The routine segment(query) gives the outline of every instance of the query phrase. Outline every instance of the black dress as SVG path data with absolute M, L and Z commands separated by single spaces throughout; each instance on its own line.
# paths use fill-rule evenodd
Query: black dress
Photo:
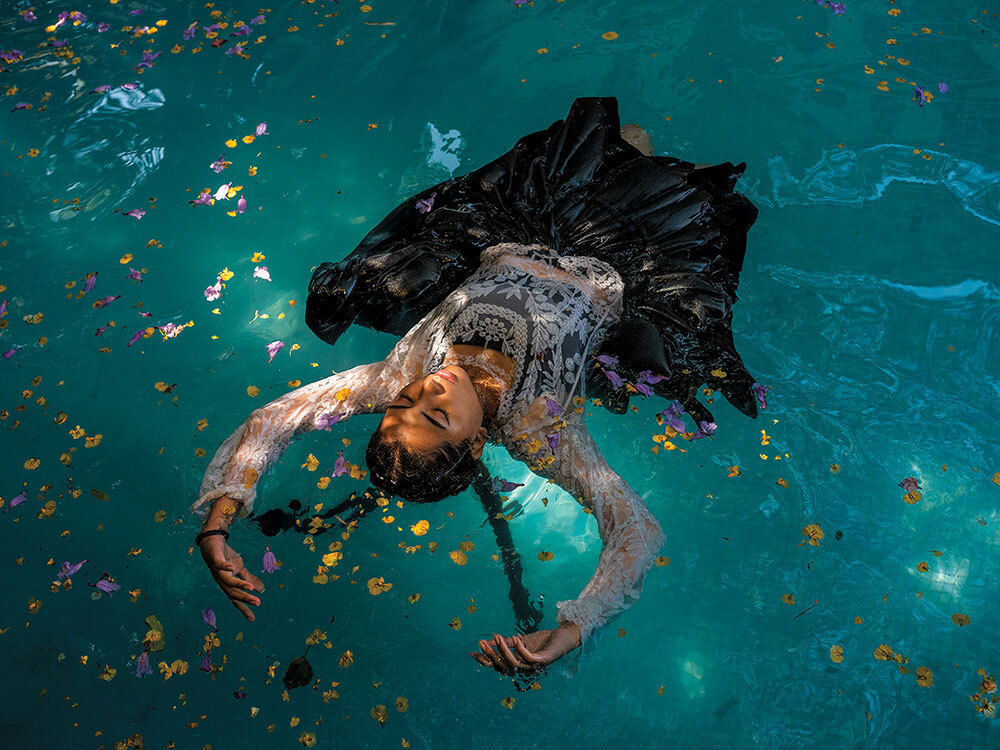
M 621 137 L 617 100 L 613 97 L 576 98 L 566 119 L 521 138 L 509 152 L 479 169 L 428 188 L 395 208 L 343 261 L 322 263 L 310 279 L 305 322 L 321 338 L 332 345 L 352 322 L 397 336 L 404 334 L 478 267 L 480 251 L 500 242 L 543 243 L 561 255 L 593 256 L 613 265 L 625 283 L 624 318 L 599 353 L 619 356 L 622 375 L 633 378 L 644 369 L 667 377 L 653 387 L 660 396 L 678 399 L 696 421 L 714 421 L 708 409 L 695 398 L 703 383 L 721 392 L 742 412 L 754 418 L 757 412 L 751 377 L 734 345 L 730 321 L 749 231 L 757 216 L 757 208 L 733 187 L 747 165 L 727 162 L 703 168 L 673 157 L 645 156 Z M 589 392 L 601 395 L 604 405 L 619 413 L 626 409 L 630 394 L 625 388 L 614 390 L 595 368 Z

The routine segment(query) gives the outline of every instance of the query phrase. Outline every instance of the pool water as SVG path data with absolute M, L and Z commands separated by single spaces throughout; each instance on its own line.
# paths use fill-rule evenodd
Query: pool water
M 970 696 L 999 671 L 1000 483 L 1000 266 L 997 259 L 1000 218 L 1000 16 L 974 3 L 847 2 L 844 10 L 812 1 L 683 3 L 534 0 L 322 2 L 143 4 L 128 2 L 4 4 L 1 49 L 17 50 L 3 75 L 0 301 L 9 300 L 0 332 L 1 486 L 0 657 L 6 686 L 0 734 L 10 747 L 147 747 L 401 747 L 991 748 L 1000 745 L 1000 723 Z M 258 570 L 267 545 L 280 561 L 251 625 L 224 599 L 192 546 L 198 522 L 187 511 L 214 450 L 255 408 L 301 384 L 385 355 L 395 339 L 355 327 L 331 349 L 304 325 L 305 288 L 314 265 L 344 257 L 396 204 L 428 186 L 475 169 L 566 114 L 576 96 L 617 96 L 622 120 L 648 129 L 656 151 L 700 162 L 747 162 L 739 188 L 758 205 L 734 313 L 735 340 L 752 375 L 773 388 L 757 421 L 715 397 L 716 436 L 653 453 L 659 398 L 622 417 L 595 408 L 590 427 L 608 459 L 644 498 L 665 529 L 668 565 L 651 569 L 640 601 L 604 630 L 594 652 L 563 658 L 532 689 L 478 665 L 469 655 L 480 638 L 517 632 L 501 550 L 473 492 L 436 505 L 375 508 L 344 539 L 340 521 L 315 537 L 292 530 L 269 537 L 249 521 L 234 526 L 231 544 Z M 493 474 L 524 484 L 505 505 L 528 592 L 553 628 L 556 600 L 574 598 L 592 575 L 601 546 L 594 521 L 569 497 L 495 449 L 485 456 Z M 262 483 L 257 511 L 302 504 L 305 524 L 368 485 L 345 475 L 320 488 L 340 449 L 358 465 L 375 417 L 362 417 L 295 441 Z M 317 628 L 310 684 L 285 692 L 281 677 Z M 162 650 L 149 652 L 152 675 L 135 676 L 152 614 L 163 627 Z M 189 203 L 228 182 L 239 191 L 209 206 Z M 57 584 L 59 565 L 87 560 L 65 588 Z M 203 294 L 225 268 L 232 273 L 217 301 Z M 211 607 L 219 629 L 202 672 Z M 173 324 L 177 329 L 128 342 L 140 328 Z M 901 481 L 918 479 L 921 499 L 908 503 Z M 105 571 L 121 588 L 110 595 L 95 587 Z M 287 345 L 269 364 L 266 345 L 278 339 Z M 470 541 L 465 566 L 448 555 Z M 225 22 L 216 47 L 204 28 Z M 382 578 L 392 588 L 373 595 L 368 582 Z M 343 559 L 322 562 L 339 540 Z

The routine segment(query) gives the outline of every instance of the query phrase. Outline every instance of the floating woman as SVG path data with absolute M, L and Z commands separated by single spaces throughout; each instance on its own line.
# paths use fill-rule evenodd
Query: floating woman
M 384 360 L 362 365 L 293 390 L 258 409 L 222 443 L 208 467 L 192 510 L 206 516 L 197 541 L 215 581 L 250 621 L 264 585 L 227 543 L 229 524 L 253 510 L 257 482 L 297 433 L 325 428 L 358 413 L 385 413 L 365 452 L 370 479 L 383 492 L 413 502 L 435 502 L 462 492 L 476 475 L 486 443 L 501 445 L 536 473 L 559 484 L 593 514 L 604 545 L 596 572 L 577 599 L 557 602 L 557 628 L 481 641 L 472 658 L 503 673 L 534 672 L 578 647 L 640 597 L 644 579 L 665 539 L 661 526 L 636 492 L 610 467 L 585 427 L 582 403 L 592 397 L 614 412 L 624 413 L 633 394 L 668 398 L 667 421 L 691 440 L 711 435 L 716 427 L 711 413 L 695 396 L 703 384 L 719 391 L 746 416 L 757 417 L 754 395 L 764 393 L 745 368 L 732 340 L 731 318 L 749 230 L 758 210 L 733 188 L 746 164 L 705 166 L 652 154 L 640 128 L 620 129 L 616 98 L 577 98 L 565 120 L 522 138 L 506 155 L 467 175 L 438 184 L 396 207 L 344 261 L 318 266 L 310 283 L 305 322 L 331 345 L 352 322 L 403 336 Z M 691 431 L 679 423 L 685 411 L 695 421 Z

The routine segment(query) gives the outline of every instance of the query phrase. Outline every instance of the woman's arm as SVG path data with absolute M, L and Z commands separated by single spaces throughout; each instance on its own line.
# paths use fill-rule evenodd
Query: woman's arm
M 287 393 L 251 413 L 250 417 L 221 444 L 204 475 L 199 496 L 190 510 L 205 517 L 202 530 L 228 530 L 234 519 L 248 515 L 255 501 L 257 482 L 285 449 L 295 435 L 332 424 L 355 413 L 383 411 L 403 386 L 398 368 L 380 362 L 353 368 Z M 251 621 L 255 618 L 248 605 L 260 606 L 260 599 L 249 592 L 265 590 L 261 580 L 246 568 L 240 555 L 229 546 L 224 535 L 210 535 L 202 538 L 199 544 L 204 559 L 215 580 L 237 608 Z
M 558 432 L 546 433 L 560 435 L 555 450 L 551 450 L 545 435 L 535 436 L 535 445 L 541 442 L 543 447 L 530 454 L 522 448 L 517 451 L 533 471 L 553 480 L 569 492 L 594 515 L 603 544 L 597 570 L 576 600 L 557 601 L 557 623 L 571 622 L 579 626 L 582 643 L 598 628 L 606 624 L 637 601 L 642 592 L 643 580 L 665 539 L 659 523 L 636 492 L 610 467 L 584 425 L 568 425 Z
M 191 511 L 203 515 L 209 512 L 212 502 L 223 496 L 239 501 L 236 516 L 242 518 L 251 512 L 255 501 L 257 482 L 287 447 L 294 436 L 312 430 L 328 421 L 337 421 L 357 413 L 382 412 L 404 385 L 396 371 L 390 369 L 383 361 L 354 368 L 314 382 L 288 393 L 253 411 L 247 420 L 220 445 L 204 474 L 198 499 L 191 506 Z

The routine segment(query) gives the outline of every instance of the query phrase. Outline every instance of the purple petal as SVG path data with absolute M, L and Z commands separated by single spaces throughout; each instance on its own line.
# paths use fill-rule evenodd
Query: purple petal
M 11 499 L 10 503 L 8 505 L 8 510 L 17 506 L 27 501 L 28 498 L 24 490 L 20 494 Z
M 86 559 L 78 563 L 72 564 L 68 561 L 63 562 L 57 575 L 58 580 L 63 580 L 77 573 L 88 560 Z
M 247 203 L 242 193 L 238 200 L 237 207 L 237 213 L 242 213 L 246 211 L 247 207 Z
M 136 677 L 141 678 L 145 675 L 152 675 L 153 671 L 149 663 L 149 650 L 147 647 L 137 659 L 135 673 Z
M 598 355 L 594 357 L 600 364 L 606 367 L 613 368 L 618 366 L 619 362 L 618 358 L 614 356 L 608 355 Z
M 270 343 L 266 346 L 269 356 L 269 363 L 273 361 L 274 356 L 285 346 L 284 341 L 277 340 Z
M 86 293 L 93 290 L 96 283 L 98 271 L 97 273 L 96 271 L 87 277 L 84 290 L 84 293 Z
M 139 88 L 139 84 L 129 82 L 131 83 L 127 83 L 121 84 L 122 88 L 129 90 L 135 90 Z
M 200 665 L 200 671 L 211 672 L 210 652 L 206 652 L 204 657 Z
M 129 347 L 143 335 L 144 329 L 139 328 L 134 334 L 127 344 L 127 347 Z
M 653 392 L 652 388 L 648 385 L 644 383 L 634 383 L 633 386 L 637 391 L 639 393 L 644 396 L 649 397 L 653 396 Z
M 140 8 L 129 11 L 127 15 L 139 15 L 143 13 L 144 9 Z
M 234 36 L 240 35 L 245 36 L 250 36 L 251 31 L 248 25 L 244 24 L 236 28 L 236 29 L 233 33 Z
M 212 205 L 214 201 L 211 189 L 203 189 L 200 193 L 197 199 L 190 201 L 189 202 L 195 205 Z
M 949 85 L 942 81 L 938 84 L 938 89 L 940 93 L 945 94 L 949 93 Z
M 110 27 L 107 23 L 103 22 L 98 22 L 97 29 L 98 33 L 102 33 L 108 31 Z
M 209 608 L 201 611 L 203 621 L 215 630 L 218 630 L 217 625 L 217 619 L 213 609 Z
M 22 11 L 22 16 L 25 22 L 31 23 L 37 20 L 37 18 L 34 13 L 30 10 L 25 10 L 27 11 Z
M 429 198 L 418 200 L 416 203 L 417 210 L 425 214 L 431 211 L 437 193 L 435 191 Z
M 255 17 L 249 21 L 249 24 L 257 25 L 263 23 L 266 17 L 262 14 Z
M 604 369 L 603 373 L 616 389 L 622 387 L 624 383 L 623 379 L 615 371 L 608 369 Z
M 130 272 L 127 277 L 134 280 L 142 282 L 144 280 L 141 278 L 140 271 L 131 267 L 130 268 Z
M 268 545 L 263 556 L 263 567 L 262 572 L 272 574 L 278 570 L 278 566 L 276 564 L 276 557 L 270 550 Z
M 5 298 L 0 304 L 0 318 L 3 318 L 6 314 L 6 309 L 8 302 Z
M 18 102 L 11 111 L 16 111 L 22 109 L 26 109 L 34 107 L 30 102 Z
M 263 135 L 270 135 L 266 129 L 267 123 L 264 121 L 257 125 L 255 131 L 255 135 L 259 137 Z M 250 22 L 253 23 L 253 21 Z
M 676 400 L 669 405 L 667 409 L 661 412 L 657 416 L 663 417 L 667 425 L 679 433 L 683 433 L 685 429 L 684 421 L 680 419 L 680 415 L 686 413 L 678 400 Z
M 149 317 L 153 314 L 150 312 L 139 312 L 139 315 L 143 317 Z
M 96 329 L 95 336 L 102 335 L 110 323 Z
M 901 482 L 897 484 L 901 487 L 907 492 L 911 492 L 915 490 L 920 490 L 922 489 L 919 484 L 917 479 L 913 477 L 907 477 Z
M 316 429 L 329 431 L 331 427 L 343 418 L 343 414 L 324 413 L 320 415 L 316 423 Z
M 334 478 L 347 473 L 346 462 L 343 454 L 343 450 L 340 450 L 331 475 Z
M 547 397 L 545 398 L 547 411 L 549 417 L 558 417 L 562 413 L 563 409 L 559 403 Z
M 0 356 L 3 356 L 4 359 L 8 360 L 12 357 L 19 347 L 15 347 L 10 349 L 3 352 Z
M 560 435 L 557 431 L 553 433 L 548 433 L 546 436 L 551 452 L 555 454 L 560 439 Z
M 121 297 L 121 295 L 105 296 L 99 300 L 95 301 L 94 306 L 99 308 L 104 307 L 108 305 L 115 300 Z
M 134 209 L 124 212 L 125 215 L 132 216 L 136 218 L 137 220 L 142 218 L 145 215 L 146 211 L 142 209 Z
M 90 585 L 110 595 L 122 587 L 118 584 L 113 582 L 105 578 L 102 578 L 95 583 Z
M 766 409 L 766 404 L 765 395 L 771 390 L 771 386 L 761 384 L 756 382 L 752 384 L 752 389 L 759 401 L 762 409 Z
M 715 431 L 717 427 L 715 422 L 699 421 L 698 425 L 699 425 L 698 429 L 691 439 L 692 440 L 699 439 L 711 436 Z
M 217 276 L 217 283 L 206 288 L 204 294 L 208 301 L 213 301 L 221 296 L 221 276 Z
M 241 43 L 233 46 L 229 48 L 225 51 L 225 55 L 232 56 L 241 53 L 243 50 L 243 45 L 246 43 Z
M 226 167 L 228 163 L 225 159 L 225 154 L 221 154 L 219 159 L 209 165 L 212 170 L 218 174 L 222 172 Z
M 499 477 L 493 477 L 491 486 L 492 492 L 496 494 L 502 492 L 510 492 L 517 488 L 525 485 L 522 483 L 513 483 Z

